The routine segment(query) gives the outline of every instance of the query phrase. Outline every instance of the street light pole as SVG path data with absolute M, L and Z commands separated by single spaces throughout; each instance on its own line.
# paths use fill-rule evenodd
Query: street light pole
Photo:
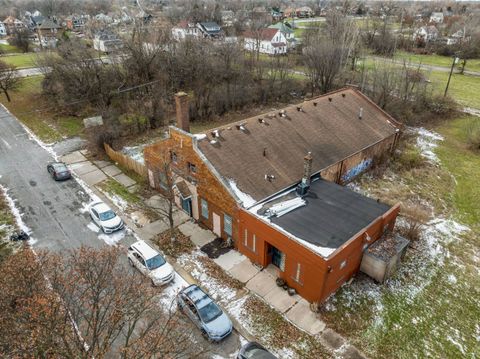
M 451 78 L 453 72 L 454 66 L 457 62 L 458 61 L 458 57 L 455 55 L 453 59 L 452 65 L 451 68 L 448 79 L 445 90 L 444 95 L 444 97 L 446 97 L 448 90 Z

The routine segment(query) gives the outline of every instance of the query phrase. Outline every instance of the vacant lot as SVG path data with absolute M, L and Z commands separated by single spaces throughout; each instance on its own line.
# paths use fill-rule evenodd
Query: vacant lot
M 397 59 L 404 59 L 409 60 L 413 63 L 419 63 L 427 65 L 437 66 L 449 68 L 451 67 L 453 61 L 453 57 L 431 54 L 433 55 L 423 55 L 415 54 L 403 51 L 399 51 L 395 54 Z M 468 60 L 465 68 L 466 70 L 475 71 L 480 71 L 480 59 L 472 59 Z M 456 65 L 457 68 L 460 64 L 460 63 Z
M 405 207 L 418 202 L 431 213 L 431 218 L 422 230 L 422 237 L 409 249 L 403 265 L 397 274 L 384 285 L 376 284 L 364 275 L 360 275 L 351 285 L 343 288 L 327 303 L 323 316 L 329 325 L 345 335 L 373 358 L 426 358 L 475 358 L 480 351 L 480 269 L 479 239 L 480 235 L 480 187 L 477 182 L 480 177 L 480 154 L 469 149 L 466 144 L 466 132 L 471 122 L 480 120 L 476 117 L 465 116 L 449 122 L 435 129 L 444 139 L 437 142 L 438 148 L 427 144 L 435 137 L 423 136 L 417 144 L 424 150 L 434 150 L 433 161 L 409 170 L 388 171 L 378 180 L 365 177 L 358 182 L 361 191 L 393 201 L 400 200 Z
M 30 53 L 26 53 L 24 54 L 14 54 L 3 56 L 0 57 L 0 61 L 1 60 L 7 63 L 15 66 L 19 68 L 23 68 L 34 67 L 36 66 L 37 56 L 36 54 Z
M 43 141 L 49 143 L 80 134 L 83 128 L 81 117 L 66 116 L 61 114 L 61 111 L 53 104 L 44 99 L 41 94 L 41 86 L 42 76 L 36 76 L 34 77 L 24 78 L 19 89 L 11 94 L 12 101 L 8 102 L 3 94 L 0 95 L 0 102 Z
M 462 105 L 475 108 L 480 108 L 480 76 L 474 76 L 457 74 L 453 74 L 451 80 L 448 91 L 449 95 Z M 443 94 L 447 83 L 449 74 L 445 72 L 432 71 L 426 74 L 428 78 L 432 83 L 434 91 L 440 94 Z

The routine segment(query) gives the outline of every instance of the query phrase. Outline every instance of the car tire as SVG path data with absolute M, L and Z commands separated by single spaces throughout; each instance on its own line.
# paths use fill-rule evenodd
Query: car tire
M 208 335 L 205 330 L 202 329 L 202 331 L 201 329 L 202 335 L 206 341 L 207 340 L 209 343 L 213 343 L 213 341 Z
M 129 258 L 128 259 L 129 265 L 132 267 L 134 267 L 133 261 Z
M 177 307 L 178 311 L 182 312 L 183 314 L 183 307 L 179 304 L 181 303 L 177 302 Z

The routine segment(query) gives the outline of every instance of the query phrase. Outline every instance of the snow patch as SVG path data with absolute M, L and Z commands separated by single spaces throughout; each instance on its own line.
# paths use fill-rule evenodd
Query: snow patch
M 127 146 L 122 148 L 121 152 L 136 161 L 142 164 L 144 164 L 144 150 L 145 144 L 141 145 L 135 146 Z
M 193 136 L 195 139 L 199 141 L 200 140 L 206 139 L 207 137 L 207 135 L 205 134 L 194 134 Z
M 102 240 L 108 245 L 113 246 L 115 245 L 125 237 L 126 233 L 130 229 L 124 229 L 126 230 L 121 230 L 113 233 L 111 234 L 107 234 L 103 233 L 98 236 L 98 238 Z
M 456 284 L 457 282 L 457 277 L 456 279 L 455 275 L 451 274 L 449 274 L 447 278 L 448 282 L 452 284 Z
M 438 163 L 439 159 L 434 152 L 434 149 L 438 146 L 437 143 L 439 141 L 443 141 L 444 139 L 442 136 L 435 132 L 429 131 L 424 128 L 416 128 L 412 130 L 417 133 L 418 137 L 417 138 L 417 145 L 421 152 L 422 156 L 426 158 L 430 161 L 434 163 Z
M 189 286 L 188 282 L 183 279 L 177 272 L 175 272 L 173 281 L 168 284 L 163 290 L 160 297 L 160 304 L 165 308 L 176 308 L 175 303 L 175 299 L 180 290 L 188 286 Z
M 243 192 L 239 189 L 236 183 L 233 179 L 229 179 L 228 182 L 235 195 L 237 196 L 242 203 L 245 208 L 249 208 L 250 207 L 256 203 L 256 200 L 251 197 L 250 195 Z
M 100 229 L 95 223 L 91 222 L 89 222 L 87 226 L 87 228 L 96 233 L 97 233 L 101 230 Z

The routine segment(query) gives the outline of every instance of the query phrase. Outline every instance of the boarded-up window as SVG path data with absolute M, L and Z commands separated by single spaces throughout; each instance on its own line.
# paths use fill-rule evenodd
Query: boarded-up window
M 297 263 L 296 268 L 295 266 L 294 272 L 292 277 L 297 283 L 302 284 L 303 284 L 302 277 L 302 273 L 303 271 L 301 263 Z
M 252 243 L 252 251 L 256 253 L 256 237 L 254 233 Z
M 232 219 L 229 215 L 225 214 L 224 215 L 224 232 L 230 236 L 232 236 Z
M 248 247 L 248 232 L 246 228 L 244 231 L 244 246 L 247 247 Z
M 209 214 L 208 203 L 206 200 L 202 199 L 201 200 L 201 213 L 203 218 L 207 219 L 209 218 Z

